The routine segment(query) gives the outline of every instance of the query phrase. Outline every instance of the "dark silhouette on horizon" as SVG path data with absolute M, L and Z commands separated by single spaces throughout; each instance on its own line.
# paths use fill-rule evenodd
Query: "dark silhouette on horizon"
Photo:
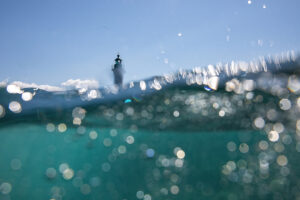
M 120 59 L 120 55 L 118 54 L 117 53 L 117 58 L 115 59 L 115 63 L 112 69 L 114 76 L 114 84 L 120 87 L 122 86 L 123 82 L 123 72 L 122 63 L 122 59 Z

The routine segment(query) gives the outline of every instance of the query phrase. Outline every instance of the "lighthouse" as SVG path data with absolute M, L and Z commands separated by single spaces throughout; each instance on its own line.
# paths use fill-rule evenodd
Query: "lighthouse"
M 120 87 L 122 86 L 123 80 L 123 72 L 122 63 L 122 59 L 120 59 L 120 55 L 118 53 L 116 60 L 115 58 L 115 63 L 112 69 L 114 76 L 114 84 Z

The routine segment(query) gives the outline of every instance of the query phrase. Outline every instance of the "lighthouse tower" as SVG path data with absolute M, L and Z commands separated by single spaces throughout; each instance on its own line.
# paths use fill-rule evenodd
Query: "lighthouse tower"
M 112 70 L 114 75 L 114 84 L 120 87 L 122 86 L 123 80 L 123 72 L 122 63 L 122 59 L 120 59 L 120 55 L 118 53 L 116 60 L 115 58 L 115 63 Z

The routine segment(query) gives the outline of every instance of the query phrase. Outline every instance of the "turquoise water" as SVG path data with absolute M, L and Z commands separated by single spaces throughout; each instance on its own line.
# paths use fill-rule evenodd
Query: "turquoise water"
M 237 190 L 241 187 L 237 184 L 229 189 L 220 183 L 222 179 L 221 166 L 229 160 L 234 154 L 230 155 L 226 149 L 226 144 L 230 141 L 238 141 L 236 136 L 241 132 L 206 132 L 200 133 L 152 132 L 142 130 L 135 133 L 125 130 L 116 129 L 118 134 L 112 138 L 110 134 L 110 129 L 100 129 L 98 139 L 92 140 L 86 135 L 78 136 L 75 129 L 71 128 L 63 133 L 57 132 L 49 133 L 37 125 L 20 124 L 17 128 L 3 128 L 0 133 L 11 132 L 8 136 L 2 139 L 1 152 L 7 152 L 1 159 L 1 175 L 1 179 L 10 182 L 13 187 L 10 195 L 12 199 L 20 199 L 28 197 L 35 199 L 48 199 L 52 196 L 67 199 L 100 199 L 136 199 L 137 190 L 151 195 L 153 199 L 167 198 L 190 198 L 195 199 L 199 197 L 224 198 L 233 190 Z M 74 171 L 76 175 L 70 180 L 65 180 L 58 170 L 61 163 L 67 163 Z M 173 160 L 177 158 L 172 150 L 177 147 L 184 149 L 186 156 L 183 167 L 176 167 Z M 160 192 L 164 188 L 168 190 L 174 185 L 180 187 L 178 195 L 170 194 L 165 195 Z M 160 155 L 170 160 L 169 166 L 163 168 L 157 161 Z M 57 170 L 57 176 L 52 179 L 47 178 L 46 170 L 51 167 Z M 11 162 L 14 158 L 20 160 L 22 166 L 17 171 L 11 168 Z M 135 142 L 129 145 L 122 139 L 128 135 L 133 135 Z M 146 152 L 148 148 L 155 150 L 154 158 L 147 157 Z M 111 146 L 107 147 L 102 143 L 105 138 L 109 138 L 112 142 Z M 126 146 L 126 153 L 118 153 L 119 146 Z M 105 163 L 109 165 L 108 169 L 104 169 Z M 248 158 L 241 154 L 240 158 Z M 86 191 L 83 186 L 87 186 Z M 258 134 L 254 132 L 249 134 Z
M 300 160 L 300 101 L 298 97 L 300 92 L 299 62 L 286 59 L 278 63 L 274 62 L 246 67 L 244 62 L 230 68 L 232 73 L 225 73 L 227 67 L 221 68 L 215 67 L 214 73 L 208 74 L 198 70 L 176 74 L 171 77 L 156 77 L 138 82 L 131 83 L 118 91 L 113 88 L 99 89 L 52 91 L 34 88 L 23 88 L 17 83 L 7 83 L 0 90 L 1 99 L 0 104 L 0 199 L 142 199 L 146 200 L 157 199 L 294 199 L 300 198 L 299 185 L 300 168 L 298 164 Z

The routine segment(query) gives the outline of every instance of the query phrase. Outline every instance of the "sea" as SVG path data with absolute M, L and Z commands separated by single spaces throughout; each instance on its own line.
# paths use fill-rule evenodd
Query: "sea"
M 127 83 L 122 86 L 91 87 L 87 84 L 80 84 L 73 88 L 31 84 L 18 81 L 0 83 L 0 200 L 29 199 L 38 200 L 42 199 L 53 200 L 71 199 L 108 200 L 180 200 L 221 199 L 227 200 L 254 199 L 300 199 L 300 58 L 293 50 L 282 54 L 259 58 L 250 62 L 235 61 L 178 71 L 173 73 Z

